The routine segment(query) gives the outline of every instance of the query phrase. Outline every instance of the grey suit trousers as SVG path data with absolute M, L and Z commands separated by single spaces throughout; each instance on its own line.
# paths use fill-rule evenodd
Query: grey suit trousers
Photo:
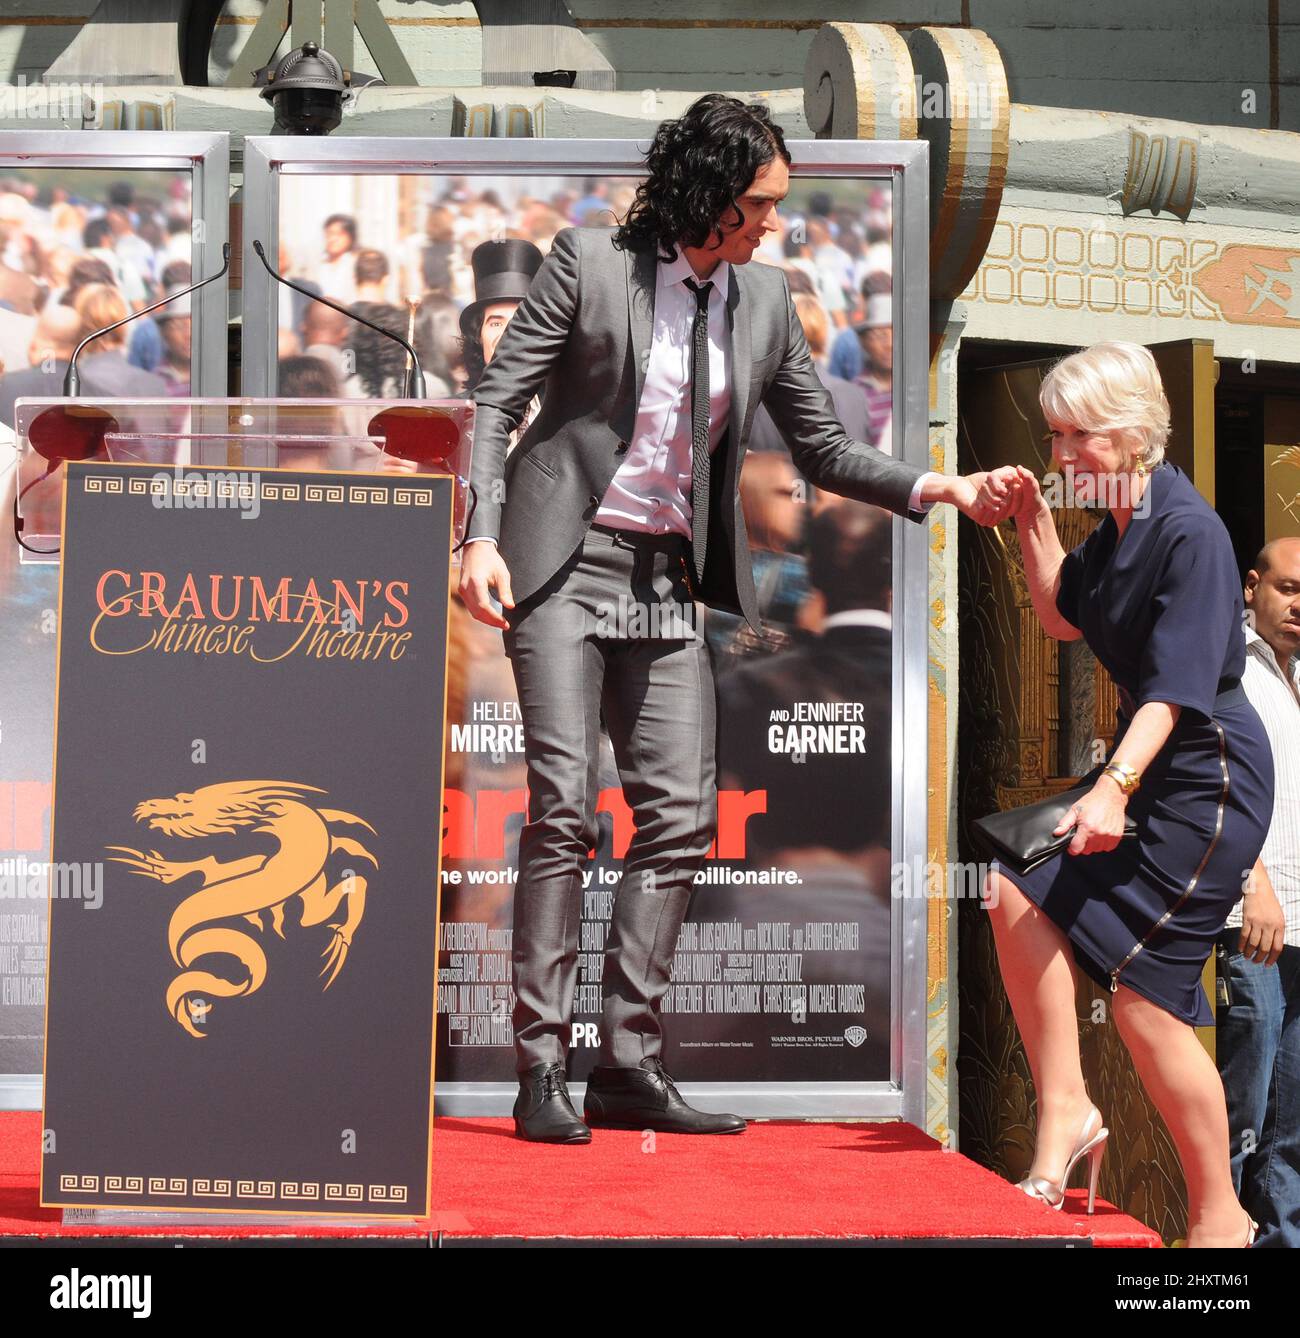
M 604 963 L 599 1063 L 629 1068 L 661 1053 L 659 1012 L 680 927 L 688 907 L 694 878 L 712 843 L 716 827 L 716 707 L 710 651 L 699 632 L 683 559 L 690 561 L 686 538 L 592 529 L 568 560 L 544 586 L 506 614 L 505 648 L 514 670 L 524 730 L 529 792 L 527 820 L 521 832 L 513 933 L 514 1027 L 518 1069 L 566 1060 L 577 973 L 583 873 L 596 838 L 601 706 L 635 827 L 616 892 Z

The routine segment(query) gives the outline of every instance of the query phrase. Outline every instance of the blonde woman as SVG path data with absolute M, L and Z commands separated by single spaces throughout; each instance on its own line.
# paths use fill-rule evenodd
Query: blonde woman
M 1089 1210 L 1108 1130 L 1083 1085 L 1075 1008 L 1075 965 L 1105 988 L 1111 1017 L 1176 1145 L 1187 1184 L 1189 1246 L 1245 1246 L 1254 1240 L 1254 1224 L 1237 1201 L 1230 1176 L 1227 1119 L 1221 1078 L 1192 1029 L 1215 1021 L 1200 982 L 1202 968 L 1248 874 L 1265 877 L 1258 861 L 1273 805 L 1273 761 L 1261 722 L 1240 686 L 1244 657 L 1242 584 L 1227 531 L 1181 470 L 1163 458 L 1170 413 L 1152 355 L 1138 344 L 1103 343 L 1065 358 L 1050 370 L 1039 391 L 1057 462 L 1082 495 L 1090 488 L 1109 509 L 1098 527 L 1073 551 L 1065 553 L 1035 476 L 1024 468 L 1009 485 L 1034 609 L 1046 632 L 1060 641 L 1083 637 L 1117 685 L 1120 699 L 1113 750 L 1092 788 L 1056 830 L 1075 830 L 1068 849 L 1026 875 L 994 871 L 986 889 L 1002 974 L 1027 1054 L 1037 1094 L 1039 1126 L 1033 1163 L 1020 1188 L 1058 1208 L 1075 1164 L 1086 1157 L 1090 1172 Z M 1121 840 L 1126 812 L 1136 821 L 1138 837 Z M 994 477 L 984 487 L 990 498 L 1001 496 L 1002 482 Z

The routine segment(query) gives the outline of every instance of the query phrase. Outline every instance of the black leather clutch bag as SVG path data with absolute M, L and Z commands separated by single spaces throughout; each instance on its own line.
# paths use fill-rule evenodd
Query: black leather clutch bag
M 993 858 L 1014 872 L 1028 873 L 1068 847 L 1076 829 L 1072 826 L 1061 835 L 1054 835 L 1055 830 L 1072 806 L 1091 791 L 1104 768 L 1103 763 L 1075 786 L 1050 797 L 1025 806 L 988 815 L 973 822 L 972 828 L 977 838 Z M 1123 839 L 1135 838 L 1139 832 L 1134 818 L 1125 815 Z

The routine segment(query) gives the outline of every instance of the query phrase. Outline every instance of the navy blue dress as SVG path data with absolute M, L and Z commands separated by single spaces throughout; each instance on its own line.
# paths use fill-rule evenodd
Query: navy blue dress
M 1112 851 L 1056 856 L 1024 876 L 1000 869 L 1068 935 L 1080 968 L 1113 991 L 1121 983 L 1194 1026 L 1213 1025 L 1214 1016 L 1200 982 L 1204 964 L 1262 848 L 1272 813 L 1274 776 L 1269 740 L 1240 683 L 1245 653 L 1242 586 L 1229 536 L 1221 520 L 1180 469 L 1166 460 L 1149 476 L 1146 497 L 1121 537 L 1111 514 L 1066 557 L 1061 572 L 1057 611 L 1079 630 L 1120 691 L 1115 744 L 1121 741 L 1137 707 L 1154 700 L 1183 708 L 1170 736 L 1143 773 L 1141 785 L 1127 803 L 1140 835 L 1124 840 Z

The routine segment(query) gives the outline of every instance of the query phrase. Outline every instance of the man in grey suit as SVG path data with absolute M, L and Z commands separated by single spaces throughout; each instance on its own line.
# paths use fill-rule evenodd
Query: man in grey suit
M 789 154 L 764 105 L 710 93 L 656 133 L 638 195 L 622 228 L 573 227 L 561 229 L 474 392 L 477 409 L 471 479 L 478 496 L 464 551 L 460 593 L 474 617 L 502 629 L 518 688 L 528 770 L 528 813 L 520 838 L 513 941 L 518 1136 L 535 1141 L 588 1143 L 592 1126 L 721 1134 L 745 1129 L 743 1118 L 692 1109 L 661 1065 L 660 1008 L 693 881 L 716 833 L 715 700 L 709 651 L 695 624 L 695 600 L 741 615 L 760 630 L 737 480 L 757 404 L 766 405 L 803 473 L 817 486 L 921 520 L 930 503 L 947 500 L 986 524 L 1002 518 L 1010 489 L 1002 475 L 959 478 L 930 474 L 847 437 L 814 368 L 782 269 L 747 265 L 789 188 Z M 627 851 L 606 944 L 599 1063 L 589 1076 L 582 1122 L 569 1102 L 564 1073 L 578 961 L 582 871 L 594 839 L 601 706 L 637 829 Z M 535 392 L 542 407 L 507 460 L 506 443 Z

